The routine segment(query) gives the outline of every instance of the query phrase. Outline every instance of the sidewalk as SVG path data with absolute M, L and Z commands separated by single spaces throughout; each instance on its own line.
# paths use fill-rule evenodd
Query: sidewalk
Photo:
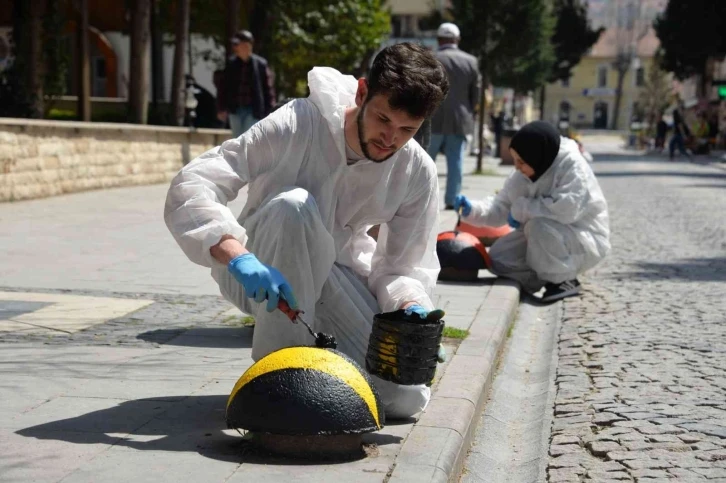
M 0 295 L 0 470 L 2 482 L 193 481 L 344 481 L 349 482 L 416 481 L 445 481 L 460 471 L 502 345 L 518 305 L 519 291 L 517 285 L 495 279 L 484 271 L 478 284 L 439 284 L 434 303 L 447 311 L 446 324 L 471 331 L 460 345 L 448 343 L 450 361 L 439 368 L 431 404 L 418 420 L 387 425 L 382 431 L 365 436 L 372 455 L 356 462 L 312 464 L 269 457 L 246 451 L 238 433 L 224 428 L 224 406 L 233 384 L 250 365 L 251 330 L 243 316 L 219 296 L 207 270 L 186 260 L 163 225 L 162 214 L 166 185 L 91 192 L 27 202 L 0 204 L 0 219 L 7 228 L 0 233 L 0 252 L 4 254 Z M 469 176 L 464 180 L 464 193 L 490 194 L 502 186 L 504 176 Z M 454 229 L 456 214 L 442 211 L 440 231 Z M 238 198 L 231 207 L 237 212 L 244 200 Z M 468 159 L 465 173 L 473 171 L 473 159 Z M 491 166 L 490 171 L 504 173 L 510 170 Z M 439 158 L 441 172 L 446 164 Z

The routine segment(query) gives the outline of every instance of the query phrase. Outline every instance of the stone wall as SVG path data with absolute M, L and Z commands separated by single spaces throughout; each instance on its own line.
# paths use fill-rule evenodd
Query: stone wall
M 198 129 L 120 124 L 66 122 L 0 118 L 0 202 L 39 198 L 93 189 L 168 182 L 186 162 L 231 137 L 231 132 L 224 130 Z

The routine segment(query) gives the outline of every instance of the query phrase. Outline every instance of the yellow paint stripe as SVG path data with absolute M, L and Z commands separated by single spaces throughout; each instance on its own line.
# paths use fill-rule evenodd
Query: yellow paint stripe
M 375 397 L 368 383 L 356 367 L 343 358 L 328 350 L 311 347 L 292 347 L 279 350 L 268 355 L 249 368 L 236 383 L 228 400 L 227 408 L 239 390 L 255 378 L 268 373 L 285 369 L 302 369 L 319 370 L 339 379 L 352 388 L 367 405 L 373 417 L 378 428 L 380 428 L 379 416 Z

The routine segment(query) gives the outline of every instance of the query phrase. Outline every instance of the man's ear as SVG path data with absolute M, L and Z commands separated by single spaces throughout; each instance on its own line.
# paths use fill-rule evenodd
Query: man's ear
M 368 86 L 366 78 L 359 78 L 358 81 L 358 86 L 356 94 L 355 102 L 357 107 L 361 107 L 364 103 L 368 95 Z

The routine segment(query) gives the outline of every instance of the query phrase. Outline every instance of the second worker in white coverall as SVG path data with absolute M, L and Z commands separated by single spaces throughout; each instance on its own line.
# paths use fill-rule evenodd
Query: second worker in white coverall
M 412 44 L 399 44 L 385 48 L 375 59 L 368 77 L 356 80 L 331 68 L 314 68 L 308 75 L 310 97 L 289 102 L 236 139 L 232 139 L 198 157 L 182 169 L 171 183 L 165 206 L 165 223 L 189 259 L 210 268 L 223 296 L 243 311 L 256 316 L 252 355 L 255 361 L 282 347 L 311 344 L 310 336 L 301 324 L 293 325 L 276 307 L 280 297 L 303 311 L 316 330 L 332 334 L 338 341 L 339 349 L 363 365 L 375 313 L 406 309 L 409 316 L 425 317 L 434 309 L 431 298 L 439 270 L 436 248 L 439 204 L 437 170 L 429 155 L 411 138 L 448 93 L 448 81 L 444 69 L 428 49 Z M 401 386 L 372 376 L 388 418 L 409 417 L 427 407 L 431 389 L 425 386 Z M 248 200 L 238 218 L 226 206 L 244 186 L 248 186 Z M 378 242 L 366 234 L 370 227 L 381 224 Z

